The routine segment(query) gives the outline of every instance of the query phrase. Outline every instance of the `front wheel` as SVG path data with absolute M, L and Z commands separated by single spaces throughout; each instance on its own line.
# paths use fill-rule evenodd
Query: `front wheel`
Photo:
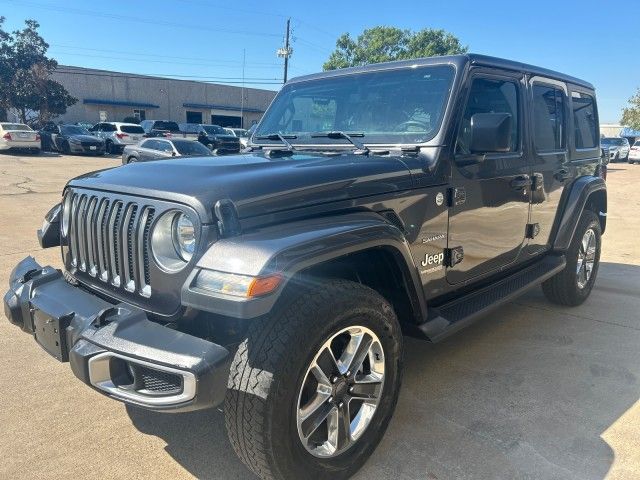
M 554 303 L 570 306 L 577 306 L 584 302 L 588 297 L 594 285 L 598 271 L 601 249 L 601 229 L 599 220 L 595 213 L 586 209 L 581 216 L 572 240 L 566 255 L 566 268 L 542 284 L 543 291 L 546 297 Z
M 396 404 L 401 381 L 402 339 L 400 328 L 393 309 L 383 297 L 367 287 L 349 281 L 322 281 L 313 288 L 297 293 L 289 292 L 274 313 L 267 318 L 256 320 L 249 328 L 248 336 L 239 346 L 231 367 L 225 406 L 226 427 L 234 449 L 244 463 L 262 479 L 280 479 L 299 478 L 332 479 L 347 478 L 357 471 L 375 449 L 386 429 Z

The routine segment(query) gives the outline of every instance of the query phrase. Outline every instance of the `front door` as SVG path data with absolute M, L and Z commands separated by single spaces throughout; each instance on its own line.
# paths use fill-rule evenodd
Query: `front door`
M 524 108 L 525 92 L 522 74 L 497 75 L 479 71 L 469 76 L 469 93 L 458 130 L 453 160 L 449 218 L 448 248 L 463 247 L 463 261 L 447 269 L 447 281 L 451 284 L 458 284 L 475 279 L 507 267 L 515 262 L 524 244 L 531 194 L 530 166 L 527 159 L 524 137 Z M 471 152 L 469 148 L 471 140 L 471 117 L 477 113 L 507 113 L 511 115 L 511 145 L 508 152 L 495 153 Z

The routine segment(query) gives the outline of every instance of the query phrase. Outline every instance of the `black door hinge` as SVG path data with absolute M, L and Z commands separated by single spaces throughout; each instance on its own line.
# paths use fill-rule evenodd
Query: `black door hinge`
M 466 192 L 464 187 L 453 187 L 448 189 L 448 207 L 452 207 L 464 204 L 466 201 Z
M 526 238 L 531 239 L 535 238 L 539 233 L 540 231 L 540 227 L 538 223 L 535 223 L 531 224 L 527 224 L 526 227 Z
M 445 249 L 444 254 L 445 252 L 445 265 L 448 267 L 452 267 L 463 261 L 464 255 L 463 247 L 459 246 L 460 247 L 449 248 Z

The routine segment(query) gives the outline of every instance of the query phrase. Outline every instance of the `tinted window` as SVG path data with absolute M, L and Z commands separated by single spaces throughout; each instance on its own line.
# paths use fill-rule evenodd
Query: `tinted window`
M 25 131 L 31 131 L 31 129 L 29 126 L 22 124 L 2 124 L 2 129 L 6 131 L 10 130 Z
M 597 133 L 598 127 L 595 112 L 595 105 L 593 97 L 587 94 L 576 92 L 572 92 L 572 105 L 575 134 L 575 145 L 576 149 L 591 148 L 595 148 L 598 144 L 598 137 Z
M 173 143 L 176 149 L 180 154 L 184 156 L 191 155 L 207 155 L 207 156 L 211 155 L 211 151 L 206 147 L 199 142 L 188 140 L 174 140 Z
M 154 131 L 155 130 L 165 130 L 173 132 L 178 132 L 181 130 L 176 122 L 164 121 L 156 121 L 153 126 Z
M 156 149 L 162 151 L 173 151 L 173 147 L 172 146 L 169 142 L 165 141 L 157 140 L 157 143 L 158 145 Z
M 64 135 L 92 135 L 85 128 L 77 126 L 70 125 L 60 126 L 61 132 Z
M 202 127 L 205 131 L 206 133 L 214 135 L 218 134 L 220 135 L 224 135 L 229 133 L 223 128 L 219 126 L 215 125 L 203 125 Z
M 562 90 L 550 86 L 540 85 L 533 85 L 533 112 L 534 134 L 534 145 L 538 151 L 551 151 L 564 149 L 565 145 L 565 133 L 566 123 L 565 119 L 564 94 Z
M 477 113 L 507 113 L 511 115 L 511 144 L 510 151 L 517 151 L 519 147 L 519 136 L 518 93 L 516 83 L 512 81 L 477 78 L 472 83 L 467 104 L 458 136 L 456 148 L 456 152 L 460 154 L 470 154 L 469 146 L 471 139 L 471 117 Z
M 141 145 L 141 147 L 154 150 L 160 150 L 160 142 L 157 140 L 145 140 Z
M 105 132 L 113 132 L 117 130 L 116 126 L 112 124 L 103 124 L 103 126 L 102 130 Z
M 449 96 L 454 70 L 448 66 L 427 66 L 418 68 L 404 68 L 385 71 L 346 75 L 288 84 L 282 89 L 265 115 L 257 130 L 258 136 L 277 132 L 296 135 L 295 143 L 337 143 L 333 140 L 325 140 L 312 137 L 311 133 L 337 130 L 347 132 L 358 132 L 365 135 L 364 143 L 421 143 L 432 139 L 438 131 Z
M 145 134 L 144 130 L 141 126 L 133 125 L 121 125 L 120 128 L 121 132 L 132 134 Z

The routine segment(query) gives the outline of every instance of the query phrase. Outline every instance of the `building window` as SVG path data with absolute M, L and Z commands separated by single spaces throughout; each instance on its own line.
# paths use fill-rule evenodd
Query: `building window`
M 564 93 L 560 89 L 544 85 L 533 85 L 533 92 L 534 134 L 534 141 L 537 151 L 541 152 L 563 150 L 565 146 L 564 140 L 565 122 L 564 113 L 565 109 L 564 102 Z
M 203 119 L 202 112 L 190 111 L 186 111 L 186 122 L 189 123 L 197 124 L 201 124 L 203 123 Z
M 146 120 L 146 111 L 141 109 L 134 109 L 133 112 L 134 117 L 136 118 L 140 121 Z

